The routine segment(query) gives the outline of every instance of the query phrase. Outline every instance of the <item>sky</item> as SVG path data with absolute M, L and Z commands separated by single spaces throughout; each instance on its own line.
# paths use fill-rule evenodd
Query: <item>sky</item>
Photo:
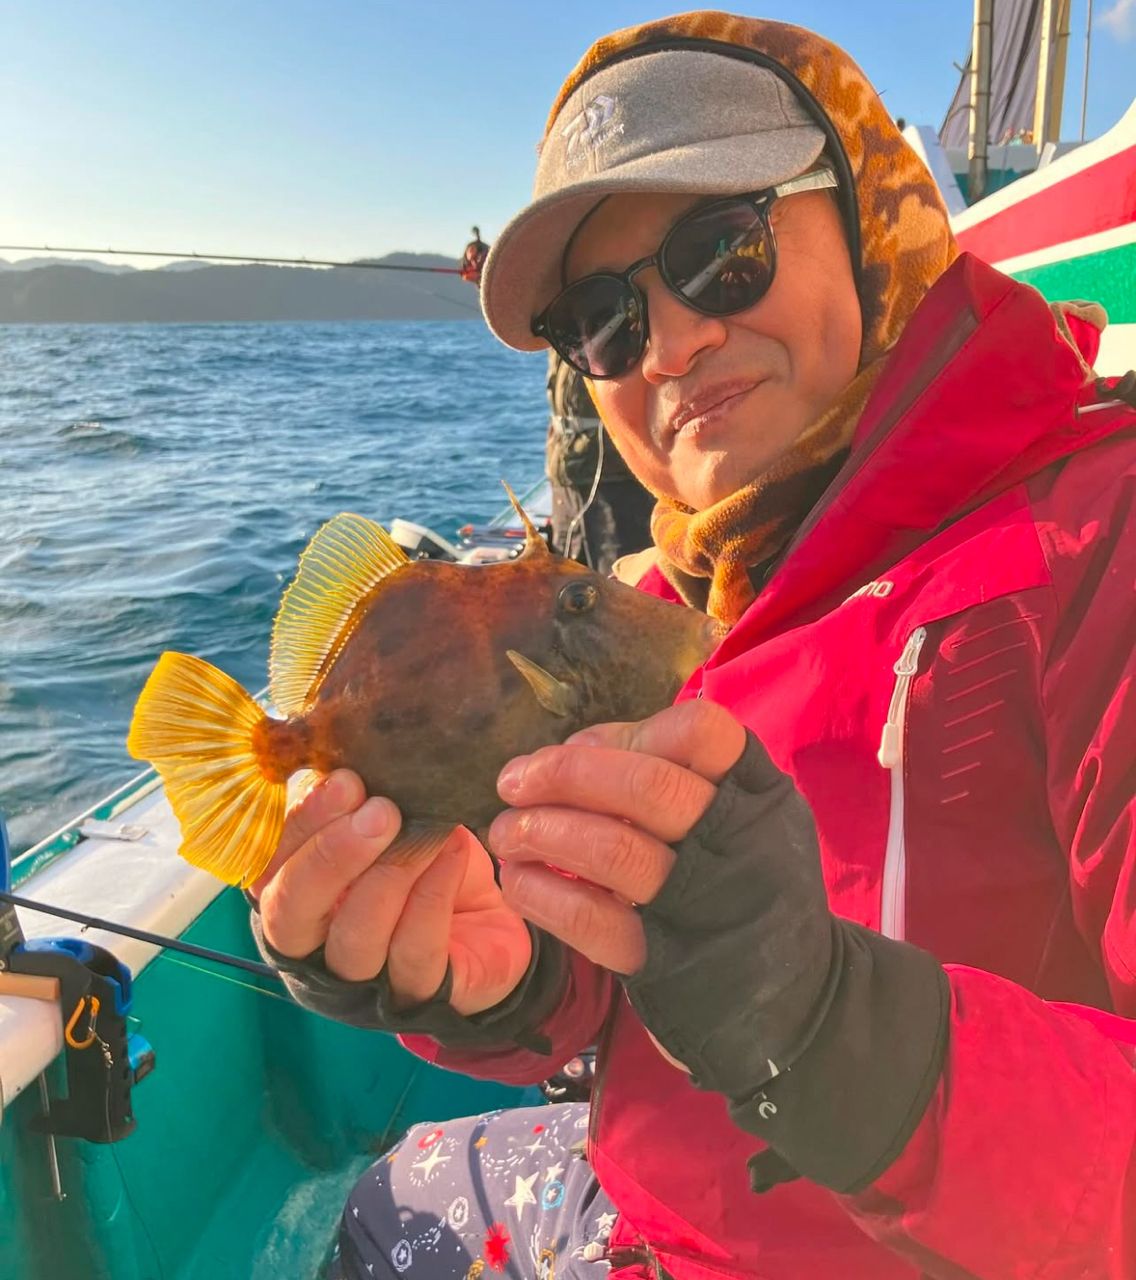
M 474 222 L 490 240 L 529 196 L 537 141 L 558 86 L 593 39 L 621 27 L 674 12 L 678 5 L 634 0 L 468 0 L 190 0 L 0 0 L 0 242 L 352 259 L 399 250 L 459 254 Z M 843 46 L 860 62 L 892 111 L 912 123 L 940 125 L 969 48 L 972 0 L 765 0 L 744 11 L 809 26 Z M 1090 138 L 1114 124 L 1133 99 L 1136 0 L 1095 0 L 1087 124 Z M 1086 3 L 1073 0 L 1063 137 L 1079 137 Z

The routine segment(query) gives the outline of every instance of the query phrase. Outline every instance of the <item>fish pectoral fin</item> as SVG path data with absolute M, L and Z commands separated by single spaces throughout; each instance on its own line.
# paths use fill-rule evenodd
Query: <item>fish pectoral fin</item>
M 541 705 L 552 714 L 563 717 L 573 714 L 578 708 L 578 692 L 572 685 L 560 680 L 539 665 L 518 652 L 510 649 L 506 651 L 506 656 L 528 683 Z
M 399 835 L 382 855 L 380 861 L 387 864 L 402 865 L 436 857 L 455 829 L 453 824 L 440 825 L 411 820 L 405 823 Z

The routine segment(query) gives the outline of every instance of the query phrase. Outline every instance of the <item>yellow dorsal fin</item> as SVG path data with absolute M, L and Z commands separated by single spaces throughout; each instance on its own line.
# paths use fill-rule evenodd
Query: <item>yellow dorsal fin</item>
M 357 604 L 382 580 L 407 563 L 409 558 L 380 525 L 358 514 L 341 513 L 320 528 L 301 555 L 296 577 L 285 592 L 274 624 L 269 659 L 270 697 L 275 706 L 286 715 L 296 715 L 305 710 L 319 678 L 346 638 L 346 629 Z

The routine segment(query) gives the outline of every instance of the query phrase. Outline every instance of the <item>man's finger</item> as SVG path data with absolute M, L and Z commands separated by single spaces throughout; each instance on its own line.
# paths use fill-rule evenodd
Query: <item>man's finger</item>
M 377 862 L 356 879 L 335 907 L 330 921 L 324 946 L 324 960 L 329 971 L 346 981 L 367 981 L 376 977 L 388 960 L 390 945 L 409 897 L 419 879 L 428 872 L 437 854 L 403 863 Z
M 565 806 L 628 821 L 667 844 L 683 838 L 703 815 L 715 796 L 715 786 L 694 772 L 660 757 L 604 747 L 566 745 L 545 748 L 509 763 L 498 779 L 498 792 L 506 803 L 514 807 Z
M 289 811 L 277 849 L 266 869 L 251 887 L 252 896 L 259 898 L 265 886 L 287 861 L 320 830 L 338 818 L 357 809 L 367 797 L 361 778 L 351 770 L 341 769 L 333 772 L 322 779 Z
M 374 796 L 353 812 L 344 815 L 317 829 L 266 883 L 260 897 L 260 912 L 266 940 L 282 954 L 297 958 L 306 956 L 325 942 L 332 914 L 340 898 L 392 843 L 401 826 L 401 815 L 391 801 Z
M 745 746 L 746 730 L 729 712 L 713 703 L 702 699 L 690 699 L 666 709 L 642 721 L 601 724 L 579 732 L 566 739 L 567 744 L 602 746 L 654 755 L 691 770 L 711 782 L 718 783 L 740 758 Z
M 599 966 L 623 975 L 634 974 L 643 966 L 646 956 L 646 940 L 641 918 L 634 908 L 620 902 L 608 892 L 579 880 L 571 881 L 546 868 L 531 863 L 505 863 L 500 870 L 502 894 L 507 904 L 538 927 L 549 932 Z
M 465 875 L 469 852 L 465 832 L 450 838 L 411 888 L 391 938 L 387 956 L 388 974 L 392 990 L 404 1008 L 428 1000 L 438 991 L 446 974 L 456 897 Z
M 542 805 L 532 809 L 509 809 L 495 819 L 489 834 L 492 850 L 504 862 L 542 862 L 614 892 L 626 901 L 645 905 L 658 894 L 674 865 L 675 855 L 672 848 L 628 823 L 607 816 Z

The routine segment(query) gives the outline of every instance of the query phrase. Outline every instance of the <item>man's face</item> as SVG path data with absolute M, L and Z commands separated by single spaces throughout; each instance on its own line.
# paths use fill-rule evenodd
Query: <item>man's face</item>
M 770 291 L 749 310 L 727 317 L 705 316 L 687 307 L 667 289 L 653 266 L 636 275 L 636 282 L 647 298 L 650 339 L 641 362 L 623 377 L 590 383 L 591 394 L 627 465 L 652 489 L 700 510 L 721 500 L 764 472 L 837 397 L 858 371 L 862 319 L 837 204 L 824 192 L 808 192 L 777 200 L 771 214 L 777 242 L 777 271 Z M 601 270 L 622 271 L 634 261 L 654 253 L 678 216 L 700 200 L 687 195 L 633 195 L 612 196 L 581 227 L 566 262 L 567 282 Z

